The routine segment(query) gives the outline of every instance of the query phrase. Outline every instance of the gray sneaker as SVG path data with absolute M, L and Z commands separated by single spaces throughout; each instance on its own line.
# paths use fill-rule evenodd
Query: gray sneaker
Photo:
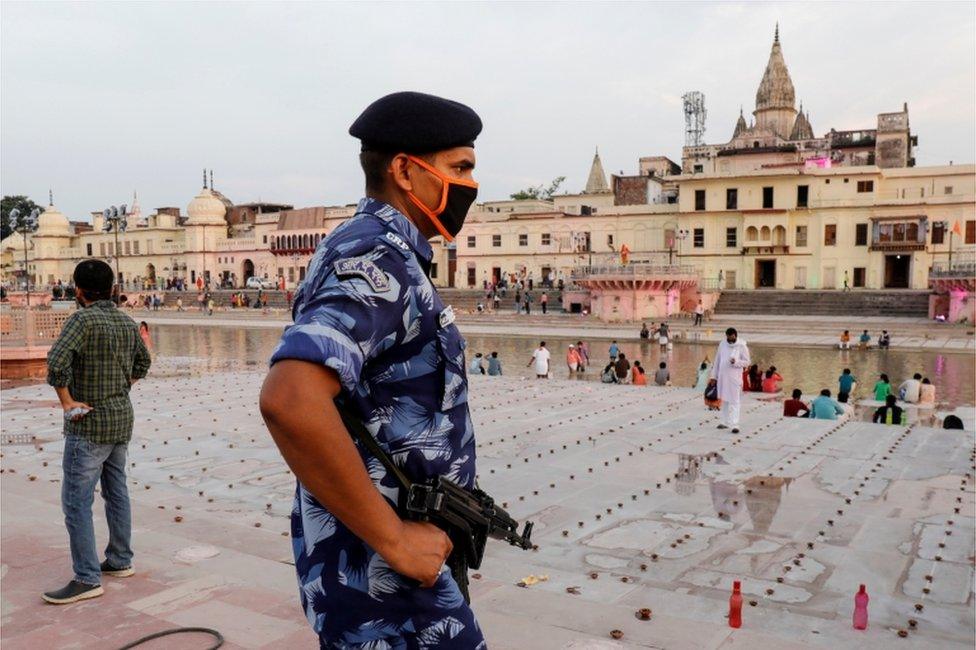
M 128 577 L 134 575 L 134 570 L 131 564 L 129 566 L 121 568 L 115 568 L 106 560 L 100 564 L 100 570 L 102 574 L 115 577 Z
M 101 585 L 91 585 L 79 582 L 75 580 L 71 580 L 66 586 L 59 590 L 43 593 L 42 598 L 49 603 L 56 604 L 67 604 L 76 602 L 87 599 L 99 597 L 103 595 L 104 591 Z

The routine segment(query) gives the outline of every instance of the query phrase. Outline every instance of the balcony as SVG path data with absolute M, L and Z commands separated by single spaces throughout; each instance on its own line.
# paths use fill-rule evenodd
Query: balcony
M 885 252 L 900 253 L 925 250 L 926 246 L 925 242 L 907 241 L 890 241 L 886 242 L 872 242 L 868 249 L 873 252 Z
M 743 255 L 784 255 L 789 254 L 790 250 L 789 245 L 781 244 L 754 244 L 744 246 L 741 251 Z

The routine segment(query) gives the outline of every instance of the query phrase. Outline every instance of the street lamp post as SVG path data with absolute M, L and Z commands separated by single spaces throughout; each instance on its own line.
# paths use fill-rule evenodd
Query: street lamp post
M 13 231 L 22 235 L 24 248 L 24 277 L 26 300 L 26 306 L 29 310 L 30 304 L 30 279 L 27 250 L 27 235 L 36 232 L 38 228 L 38 223 L 41 212 L 41 208 L 34 208 L 30 214 L 23 214 L 18 208 L 13 208 L 9 213 L 8 217 L 10 226 Z
M 104 222 L 103 227 L 104 232 L 114 232 L 115 250 L 115 267 L 116 283 L 119 289 L 114 299 L 117 303 L 122 290 L 122 282 L 119 267 L 119 258 L 121 254 L 119 243 L 119 232 L 125 233 L 127 226 L 127 218 L 128 214 L 126 205 L 122 204 L 120 207 L 112 206 L 103 211 Z

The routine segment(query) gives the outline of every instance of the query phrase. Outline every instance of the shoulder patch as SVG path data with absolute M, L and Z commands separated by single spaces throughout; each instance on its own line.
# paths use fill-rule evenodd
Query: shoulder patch
M 364 279 L 375 292 L 384 292 L 390 289 L 390 281 L 388 276 L 372 261 L 363 256 L 336 260 L 333 264 L 336 274 L 341 277 L 355 276 Z
M 390 230 L 385 233 L 385 239 L 391 242 L 402 250 L 406 252 L 410 252 L 410 247 L 400 236 Z

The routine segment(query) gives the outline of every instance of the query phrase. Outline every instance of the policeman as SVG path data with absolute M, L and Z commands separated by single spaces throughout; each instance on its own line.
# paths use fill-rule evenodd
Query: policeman
M 432 256 L 430 237 L 454 240 L 476 195 L 474 142 L 483 125 L 475 112 L 463 104 L 416 92 L 400 92 L 381 98 L 366 108 L 348 131 L 362 142 L 360 161 L 366 178 L 366 197 L 359 202 L 356 214 L 323 240 L 312 258 L 306 279 L 295 296 L 292 319 L 271 359 L 271 367 L 261 392 L 260 407 L 273 439 L 298 480 L 291 521 L 293 546 L 302 606 L 323 647 L 387 647 L 476 648 L 486 645 L 477 622 L 444 562 L 453 548 L 447 534 L 431 524 L 401 520 L 395 509 L 398 493 L 396 480 L 344 427 L 336 405 L 360 418 L 378 443 L 413 482 L 444 475 L 465 487 L 474 487 L 476 442 L 468 409 L 463 340 L 454 324 L 452 308 L 443 304 L 429 278 Z

